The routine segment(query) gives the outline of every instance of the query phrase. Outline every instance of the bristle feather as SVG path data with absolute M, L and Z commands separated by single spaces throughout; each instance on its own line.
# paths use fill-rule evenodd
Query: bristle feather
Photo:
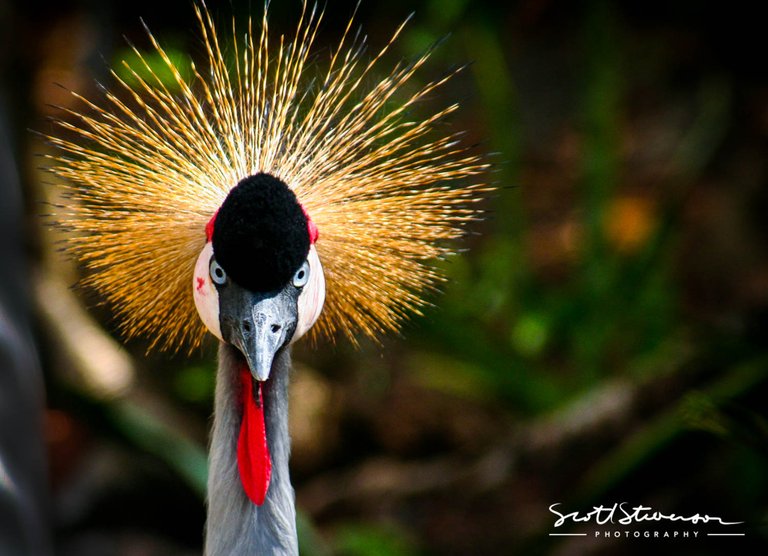
M 203 74 L 193 62 L 188 80 L 145 25 L 151 45 L 171 75 L 176 93 L 172 93 L 140 51 L 132 46 L 138 65 L 122 62 L 131 83 L 113 71 L 117 92 L 106 90 L 102 105 L 73 92 L 83 109 L 67 109 L 56 123 L 69 138 L 47 137 L 58 148 L 53 173 L 67 181 L 66 192 L 73 200 L 57 217 L 74 232 L 68 245 L 89 270 L 85 284 L 102 292 L 121 316 L 120 329 L 128 336 L 149 335 L 152 347 L 171 349 L 199 346 L 206 332 L 195 311 L 190 285 L 194 263 L 205 242 L 204 228 L 231 188 L 243 178 L 258 172 L 269 172 L 290 186 L 321 231 L 317 247 L 326 275 L 327 297 L 323 314 L 314 329 L 316 335 L 346 335 L 355 343 L 358 332 L 374 338 L 399 327 L 406 318 L 424 306 L 423 291 L 435 288 L 444 278 L 429 263 L 453 252 L 449 242 L 462 234 L 462 225 L 478 217 L 476 203 L 490 187 L 481 182 L 456 188 L 455 181 L 477 179 L 488 170 L 482 158 L 463 147 L 458 133 L 439 137 L 436 125 L 459 108 L 455 103 L 421 120 L 410 120 L 410 110 L 459 71 L 454 70 L 396 101 L 399 94 L 426 62 L 433 49 L 374 80 L 372 76 L 412 16 L 398 26 L 389 42 L 368 60 L 363 60 L 367 40 L 350 18 L 321 78 L 308 88 L 307 68 L 324 11 L 305 3 L 292 40 L 280 35 L 272 55 L 266 4 L 257 36 L 251 17 L 241 38 L 234 20 L 231 27 L 235 69 L 229 69 L 214 21 L 203 1 L 194 6 L 209 66 Z

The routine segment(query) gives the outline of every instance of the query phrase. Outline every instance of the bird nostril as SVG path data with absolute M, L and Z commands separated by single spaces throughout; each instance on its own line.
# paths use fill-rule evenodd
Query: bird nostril
M 242 324 L 242 327 L 245 333 L 250 333 L 252 329 L 252 326 L 249 320 L 244 320 Z
M 281 328 L 281 326 L 277 324 L 273 324 L 271 327 L 272 334 L 273 333 L 277 333 Z

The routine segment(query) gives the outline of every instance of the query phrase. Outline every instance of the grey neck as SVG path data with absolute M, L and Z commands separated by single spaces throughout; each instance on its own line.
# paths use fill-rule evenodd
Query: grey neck
M 222 343 L 219 350 L 219 366 L 217 372 L 214 417 L 209 459 L 208 500 L 208 515 L 206 529 L 205 556 L 236 556 L 240 555 L 277 556 L 298 556 L 294 494 L 289 475 L 290 440 L 288 430 L 288 385 L 291 362 L 288 348 L 280 351 L 275 357 L 269 379 L 264 386 L 264 396 L 266 431 L 272 462 L 271 480 L 264 504 L 258 507 L 247 498 L 240 481 L 237 460 L 237 446 L 242 412 L 238 400 L 239 384 L 237 354 L 231 346 Z

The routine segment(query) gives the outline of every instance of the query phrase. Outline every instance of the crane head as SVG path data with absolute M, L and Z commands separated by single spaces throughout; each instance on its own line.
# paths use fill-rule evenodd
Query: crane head
M 219 339 L 234 346 L 242 353 L 255 380 L 264 381 L 268 379 L 273 358 L 279 350 L 301 337 L 310 329 L 320 315 L 325 297 L 325 284 L 322 268 L 314 243 L 318 237 L 316 229 L 289 187 L 279 179 L 267 173 L 259 173 L 242 180 L 232 189 L 206 229 L 206 243 L 197 260 L 193 277 L 193 293 L 196 307 L 204 325 Z
M 262 387 L 269 380 L 273 361 L 277 353 L 309 330 L 319 316 L 325 298 L 325 285 L 322 268 L 314 244 L 317 238 L 317 230 L 289 187 L 271 174 L 259 173 L 242 180 L 231 190 L 206 229 L 206 243 L 197 260 L 193 281 L 193 295 L 198 312 L 205 326 L 222 341 L 235 347 L 242 355 L 239 377 L 243 415 L 238 443 L 238 467 L 245 492 L 254 503 L 261 504 L 265 498 L 271 474 L 271 459 L 265 423 Z

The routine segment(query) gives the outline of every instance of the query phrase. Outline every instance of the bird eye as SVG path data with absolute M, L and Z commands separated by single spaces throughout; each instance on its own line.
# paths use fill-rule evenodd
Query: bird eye
M 300 288 L 307 284 L 309 277 L 310 269 L 308 261 L 305 261 L 300 268 L 294 275 L 292 283 L 296 288 Z
M 226 281 L 227 277 L 226 273 L 222 267 L 212 257 L 210 264 L 210 268 L 209 270 L 211 278 L 214 283 L 218 285 L 223 285 Z

